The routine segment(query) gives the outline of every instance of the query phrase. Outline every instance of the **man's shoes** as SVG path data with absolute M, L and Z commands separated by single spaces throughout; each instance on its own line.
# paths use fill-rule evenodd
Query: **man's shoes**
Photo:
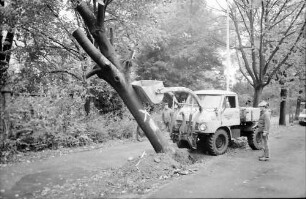
M 259 159 L 262 158 L 266 157 L 263 155 L 262 156 L 258 156 Z
M 268 161 L 269 159 L 269 157 L 261 157 L 260 156 L 259 161 Z

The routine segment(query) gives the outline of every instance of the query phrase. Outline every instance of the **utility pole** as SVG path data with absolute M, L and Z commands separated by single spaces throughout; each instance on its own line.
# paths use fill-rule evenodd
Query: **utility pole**
M 230 65 L 230 56 L 229 41 L 229 7 L 228 0 L 226 0 L 227 8 L 227 43 L 226 41 L 227 48 L 227 53 L 226 68 L 225 67 L 226 75 L 226 89 L 227 91 L 231 90 L 229 88 L 229 81 L 230 83 L 229 79 L 230 75 L 229 73 Z

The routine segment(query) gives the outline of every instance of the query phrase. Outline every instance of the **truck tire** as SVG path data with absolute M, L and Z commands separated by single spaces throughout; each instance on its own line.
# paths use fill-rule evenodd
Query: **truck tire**
M 248 143 L 250 147 L 254 150 L 258 150 L 262 149 L 262 138 L 261 134 L 257 131 L 252 131 L 254 132 L 249 132 L 251 133 L 247 136 L 248 140 Z
M 207 138 L 208 145 L 207 143 L 208 148 L 208 152 L 212 155 L 220 155 L 225 153 L 228 147 L 229 143 L 229 137 L 226 131 L 222 129 L 218 129 L 214 134 L 209 135 L 208 140 Z

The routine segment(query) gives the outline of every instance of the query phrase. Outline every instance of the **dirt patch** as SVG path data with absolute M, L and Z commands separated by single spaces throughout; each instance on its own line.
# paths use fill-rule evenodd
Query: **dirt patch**
M 118 169 L 113 169 L 101 170 L 92 176 L 72 181 L 67 181 L 64 185 L 60 186 L 45 187 L 43 191 L 34 194 L 34 198 L 107 198 L 122 197 L 126 198 L 130 197 L 134 198 L 146 193 L 156 188 L 162 184 L 167 183 L 170 179 L 179 177 L 183 175 L 188 175 L 194 173 L 197 169 L 193 167 L 190 167 L 195 161 L 186 149 L 178 149 L 176 153 L 172 154 L 157 154 L 152 151 L 146 151 L 136 158 L 129 158 L 124 166 Z
M 96 170 L 95 173 L 90 174 L 85 177 L 67 179 L 60 185 L 48 184 L 34 193 L 31 193 L 30 198 L 116 198 L 120 197 L 127 198 L 137 198 L 171 181 L 176 178 L 180 178 L 181 176 L 193 174 L 209 160 L 214 157 L 205 155 L 202 150 L 194 150 L 180 149 L 176 148 L 176 152 L 173 154 L 156 154 L 153 150 L 145 151 L 137 157 L 129 157 L 124 165 L 117 169 L 104 169 Z M 241 143 L 245 142 L 246 143 L 241 145 L 247 145 L 245 140 L 238 141 L 236 142 Z M 240 147 L 235 147 L 231 145 L 230 151 Z M 23 197 L 26 195 L 20 195 L 17 197 Z

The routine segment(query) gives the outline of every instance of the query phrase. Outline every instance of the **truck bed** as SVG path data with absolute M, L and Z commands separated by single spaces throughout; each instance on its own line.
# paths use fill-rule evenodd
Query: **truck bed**
M 260 116 L 260 108 L 248 107 L 241 107 L 240 110 L 240 116 L 241 122 L 251 122 L 258 121 Z

